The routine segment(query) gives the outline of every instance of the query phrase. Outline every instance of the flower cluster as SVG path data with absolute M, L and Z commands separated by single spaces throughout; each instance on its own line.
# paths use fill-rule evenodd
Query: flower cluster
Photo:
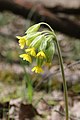
M 22 50 L 24 47 L 25 53 L 21 54 L 20 57 L 24 60 L 29 61 L 27 62 L 32 63 L 34 57 L 36 60 L 36 66 L 33 67 L 32 70 L 33 71 L 36 73 L 40 73 L 43 72 L 42 66 L 46 63 L 49 63 L 49 65 L 52 61 L 55 50 L 54 41 L 53 42 L 54 36 L 53 38 L 52 32 L 48 31 L 43 31 L 39 32 L 39 29 L 42 23 L 38 23 L 40 24 L 36 24 L 32 26 L 26 31 L 26 35 L 21 37 L 19 36 L 16 37 L 19 39 L 19 45 Z

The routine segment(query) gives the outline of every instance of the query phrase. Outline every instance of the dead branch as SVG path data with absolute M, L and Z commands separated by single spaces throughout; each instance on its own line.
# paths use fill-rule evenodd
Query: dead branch
M 53 8 L 49 7 L 46 7 L 47 9 L 53 13 L 59 14 L 57 13 L 62 13 L 70 15 L 80 15 L 80 7 L 78 8 L 70 8 L 64 7 L 60 5 L 54 7 Z

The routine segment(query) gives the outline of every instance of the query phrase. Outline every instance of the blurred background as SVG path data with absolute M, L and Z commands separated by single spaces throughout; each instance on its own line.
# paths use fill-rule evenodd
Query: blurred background
M 18 104 L 22 99 L 26 99 L 27 93 L 25 89 L 25 83 L 24 79 L 26 79 L 25 75 L 25 71 L 29 74 L 31 79 L 32 79 L 34 88 L 34 100 L 38 101 L 38 94 L 40 99 L 43 95 L 43 98 L 48 100 L 52 100 L 54 101 L 53 105 L 56 106 L 55 103 L 60 106 L 60 102 L 63 102 L 63 91 L 62 80 L 59 63 L 58 59 L 57 52 L 55 53 L 52 64 L 49 69 L 44 68 L 44 74 L 38 75 L 35 74 L 31 72 L 31 68 L 33 67 L 26 62 L 22 62 L 20 58 L 19 57 L 19 53 L 20 55 L 21 51 L 18 44 L 18 40 L 16 39 L 16 35 L 18 35 L 23 36 L 26 30 L 32 25 L 43 21 L 48 23 L 54 30 L 57 36 L 61 49 L 64 62 L 65 73 L 70 101 L 69 105 L 70 105 L 72 111 L 71 114 L 73 114 L 80 119 L 80 115 L 75 115 L 80 112 L 80 81 L 80 0 L 0 0 L 0 106 L 1 111 L 0 114 L 2 120 L 3 116 L 5 118 L 4 112 L 2 112 L 4 107 L 4 103 L 13 101 L 11 104 L 16 100 L 15 104 L 19 105 Z M 16 115 L 13 114 L 15 110 L 11 111 L 10 109 L 10 116 L 12 113 L 12 119 L 17 120 Z M 48 116 L 53 118 L 50 120 L 54 120 L 52 114 L 47 113 L 47 117 L 46 119 L 48 120 Z M 38 107 L 36 108 L 40 110 L 41 105 L 46 103 L 41 102 L 40 106 L 36 106 Z M 73 109 L 75 109 L 75 102 L 76 100 L 77 107 L 77 111 Z M 3 106 L 2 108 L 1 106 L 2 104 Z M 43 111 L 44 113 L 45 114 L 44 110 Z M 56 102 L 59 101 L 58 103 Z

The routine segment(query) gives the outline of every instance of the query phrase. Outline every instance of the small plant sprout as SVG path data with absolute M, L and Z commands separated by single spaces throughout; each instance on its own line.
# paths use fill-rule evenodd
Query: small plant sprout
M 53 30 L 47 23 L 42 22 L 37 24 L 36 24 L 32 26 L 26 31 L 26 35 L 21 37 L 19 36 L 16 37 L 19 39 L 19 44 L 21 49 L 24 49 L 25 53 L 21 54 L 20 57 L 24 60 L 29 61 L 27 62 L 32 63 L 34 58 L 35 62 L 36 60 L 36 65 L 32 68 L 32 72 L 38 73 L 38 74 L 43 72 L 44 70 L 43 71 L 43 66 L 47 64 L 50 65 L 52 62 L 55 51 L 55 45 L 56 47 L 58 52 L 59 62 L 60 62 L 62 75 L 63 81 L 64 92 L 65 104 L 66 120 L 68 120 L 68 101 L 67 90 L 65 76 L 64 74 L 63 61 L 62 57 L 61 52 L 58 41 L 55 34 Z M 40 25 L 45 25 L 51 30 L 44 30 L 40 32 L 39 29 L 42 26 Z

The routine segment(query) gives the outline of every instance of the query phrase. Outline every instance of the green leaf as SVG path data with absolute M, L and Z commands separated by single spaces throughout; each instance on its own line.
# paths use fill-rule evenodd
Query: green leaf
M 53 100 L 49 100 L 48 102 L 47 100 L 48 105 L 52 105 L 50 106 L 54 105 L 57 105 L 57 102 Z
M 76 93 L 80 93 L 80 84 L 76 83 L 74 86 L 73 85 L 71 89 Z

